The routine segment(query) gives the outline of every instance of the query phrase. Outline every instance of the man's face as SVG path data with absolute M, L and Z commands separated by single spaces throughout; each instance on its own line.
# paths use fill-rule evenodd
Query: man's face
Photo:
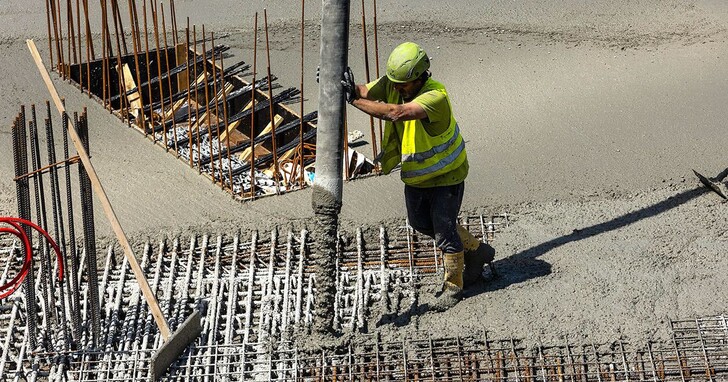
M 422 84 L 420 80 L 416 80 L 404 83 L 394 83 L 393 85 L 395 89 L 402 97 L 404 101 L 411 101 L 416 95 L 419 91 Z

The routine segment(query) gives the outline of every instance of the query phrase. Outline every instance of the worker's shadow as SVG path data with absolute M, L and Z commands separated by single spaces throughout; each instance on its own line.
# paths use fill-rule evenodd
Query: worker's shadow
M 552 264 L 538 258 L 551 250 L 570 243 L 581 240 L 624 227 L 641 220 L 652 217 L 679 206 L 707 192 L 706 188 L 698 187 L 670 197 L 658 203 L 595 225 L 584 228 L 574 229 L 571 233 L 540 244 L 508 257 L 493 262 L 499 275 L 490 277 L 477 285 L 471 287 L 464 292 L 464 297 L 472 297 L 484 293 L 500 290 L 516 284 L 551 274 Z M 428 303 L 414 305 L 406 312 L 396 315 L 389 315 L 381 318 L 377 326 L 390 323 L 399 326 L 408 324 L 412 317 L 424 314 L 432 310 Z
M 551 274 L 551 264 L 538 258 L 551 250 L 567 244 L 592 237 L 627 226 L 643 219 L 650 218 L 677 207 L 707 192 L 706 188 L 698 187 L 670 197 L 660 202 L 626 214 L 607 221 L 584 228 L 576 228 L 571 233 L 540 244 L 506 258 L 493 262 L 498 273 L 497 277 L 491 277 L 466 291 L 465 297 L 471 297 L 482 293 L 496 291 L 529 280 Z

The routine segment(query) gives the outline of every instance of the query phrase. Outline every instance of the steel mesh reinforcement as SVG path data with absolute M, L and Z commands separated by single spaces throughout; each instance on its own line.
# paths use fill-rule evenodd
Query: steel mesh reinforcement
M 203 315 L 203 333 L 172 367 L 164 379 L 171 381 L 615 381 L 716 381 L 728 379 L 728 316 L 719 316 L 672 322 L 673 340 L 663 343 L 633 344 L 619 340 L 609 344 L 565 344 L 533 347 L 518 339 L 491 339 L 485 329 L 475 336 L 450 338 L 413 337 L 394 342 L 369 333 L 368 323 L 382 314 L 397 313 L 416 308 L 422 279 L 441 270 L 441 259 L 432 242 L 405 225 L 395 229 L 360 229 L 352 233 L 341 232 L 338 262 L 335 327 L 342 332 L 358 333 L 356 344 L 344 344 L 324 350 L 307 350 L 305 344 L 306 329 L 311 321 L 316 283 L 310 267 L 312 241 L 306 230 L 224 237 L 203 236 L 144 245 L 140 260 L 173 330 L 196 308 Z M 57 340 L 65 329 L 40 319 L 38 347 L 30 347 L 26 333 L 23 293 L 17 293 L 0 305 L 0 374 L 5 380 L 96 381 L 147 381 L 150 360 L 162 340 L 127 265 L 111 246 L 107 250 L 99 280 L 101 330 L 98 347 L 92 346 L 90 321 L 81 323 L 81 337 L 69 345 Z M 508 224 L 508 214 L 493 217 L 469 216 L 461 220 L 479 238 L 490 241 Z M 0 241 L 4 279 L 12 272 L 13 241 Z M 81 276 L 82 311 L 88 307 L 88 285 Z M 56 305 L 56 313 L 69 315 Z

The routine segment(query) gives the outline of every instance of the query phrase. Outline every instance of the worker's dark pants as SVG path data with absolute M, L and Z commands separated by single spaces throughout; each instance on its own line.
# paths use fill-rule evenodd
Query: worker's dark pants
M 464 182 L 456 185 L 426 188 L 417 188 L 405 184 L 405 199 L 409 223 L 416 231 L 434 238 L 437 246 L 445 253 L 455 253 L 463 251 L 463 246 L 457 231 L 457 217 L 461 206 L 464 189 Z

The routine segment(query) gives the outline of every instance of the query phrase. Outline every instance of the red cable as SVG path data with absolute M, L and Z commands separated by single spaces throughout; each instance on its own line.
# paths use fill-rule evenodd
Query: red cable
M 56 243 L 46 231 L 34 223 L 25 219 L 14 217 L 0 217 L 0 223 L 6 223 L 14 228 L 4 227 L 0 227 L 0 233 L 8 233 L 16 236 L 22 241 L 26 254 L 24 262 L 19 273 L 9 282 L 0 287 L 0 291 L 9 290 L 0 294 L 0 299 L 7 297 L 16 291 L 24 280 L 29 272 L 31 267 L 32 255 L 32 247 L 30 242 L 30 238 L 26 235 L 25 230 L 20 226 L 29 226 L 41 234 L 51 245 L 56 253 L 58 268 L 58 277 L 59 281 L 63 282 L 63 261 L 61 251 Z

